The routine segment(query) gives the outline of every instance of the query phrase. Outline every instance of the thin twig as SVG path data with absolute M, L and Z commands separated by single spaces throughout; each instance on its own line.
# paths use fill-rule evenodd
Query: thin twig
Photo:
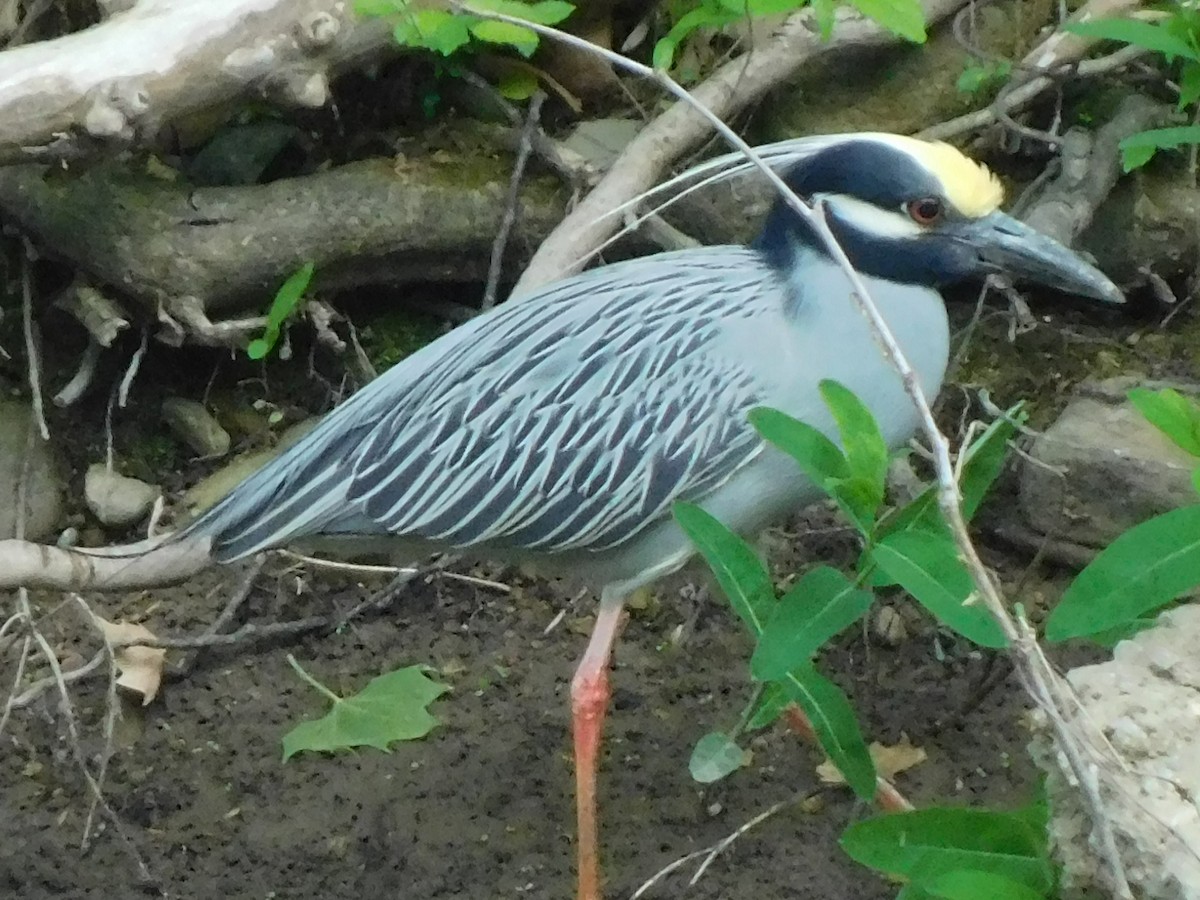
M 21 277 L 23 328 L 27 354 L 28 381 L 31 393 L 31 399 L 34 416 L 43 440 L 49 440 L 49 431 L 45 418 L 41 387 L 40 358 L 37 345 L 32 312 L 32 263 L 36 256 L 34 248 L 28 240 L 23 239 L 24 251 L 22 258 Z
M 532 96 L 521 133 L 516 158 L 510 179 L 503 217 L 492 246 L 486 287 L 480 309 L 485 312 L 495 306 L 503 265 L 504 254 L 512 228 L 515 222 L 520 202 L 520 190 L 535 135 L 537 131 L 541 108 L 546 96 L 543 91 L 538 91 Z

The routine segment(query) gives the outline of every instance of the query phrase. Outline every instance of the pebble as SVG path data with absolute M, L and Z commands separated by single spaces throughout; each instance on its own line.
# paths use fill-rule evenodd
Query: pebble
M 221 426 L 204 405 L 196 401 L 171 396 L 163 401 L 161 413 L 163 420 L 175 436 L 185 443 L 202 458 L 220 458 L 230 451 L 231 441 L 229 433 Z
M 141 521 L 150 511 L 161 493 L 161 489 L 134 478 L 121 475 L 108 469 L 105 465 L 97 463 L 90 466 L 85 476 L 84 495 L 87 506 L 102 524 L 112 527 L 125 527 Z

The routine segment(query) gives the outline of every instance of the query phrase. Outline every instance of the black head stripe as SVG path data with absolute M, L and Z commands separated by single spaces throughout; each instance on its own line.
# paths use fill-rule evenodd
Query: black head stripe
M 910 200 L 921 197 L 942 195 L 943 189 L 936 178 L 907 154 L 879 141 L 858 140 L 828 148 L 794 169 L 785 179 L 800 196 L 807 198 L 819 193 L 846 194 L 890 210 L 896 210 Z

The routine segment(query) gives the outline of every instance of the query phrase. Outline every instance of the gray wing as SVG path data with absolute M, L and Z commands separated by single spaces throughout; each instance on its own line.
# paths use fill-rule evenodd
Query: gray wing
M 218 555 L 226 560 L 308 536 L 348 532 L 416 537 L 456 547 L 475 545 L 545 550 L 604 549 L 622 543 L 665 514 L 674 500 L 703 497 L 761 452 L 763 445 L 746 421 L 746 413 L 761 402 L 754 376 L 722 338 L 729 323 L 780 303 L 778 281 L 757 253 L 740 248 L 709 248 L 700 255 L 687 251 L 597 269 L 481 316 L 400 363 L 327 417 L 315 432 L 242 486 L 208 518 Z

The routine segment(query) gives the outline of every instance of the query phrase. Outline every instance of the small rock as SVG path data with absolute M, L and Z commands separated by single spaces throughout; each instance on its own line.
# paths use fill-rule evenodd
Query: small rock
M 162 402 L 162 418 L 173 433 L 203 458 L 214 458 L 223 456 L 229 452 L 231 441 L 228 433 L 200 402 L 171 396 Z
M 1020 504 L 1027 522 L 1041 533 L 1079 545 L 1102 548 L 1137 523 L 1196 499 L 1190 480 L 1197 461 L 1165 437 L 1134 408 L 1124 394 L 1137 383 L 1129 379 L 1114 379 L 1086 388 L 1066 408 L 1055 423 L 1036 440 L 1020 471 Z M 1194 395 L 1199 388 L 1175 385 L 1182 392 Z
M 893 606 L 885 605 L 880 607 L 876 614 L 873 626 L 874 633 L 885 646 L 896 647 L 908 639 L 907 627 L 901 615 Z
M 63 486 L 59 474 L 60 470 L 53 445 L 36 436 L 31 445 L 27 439 L 31 420 L 31 410 L 28 404 L 15 401 L 0 401 L 0 539 L 12 538 L 16 535 L 18 485 L 23 471 L 27 471 L 25 493 L 24 536 L 29 540 L 42 540 L 53 533 L 62 513 Z M 27 470 L 25 464 L 27 449 L 29 454 Z
M 112 472 L 104 464 L 92 464 L 85 474 L 85 503 L 100 522 L 109 527 L 125 527 L 140 521 L 148 514 L 161 493 L 160 488 L 135 479 Z

